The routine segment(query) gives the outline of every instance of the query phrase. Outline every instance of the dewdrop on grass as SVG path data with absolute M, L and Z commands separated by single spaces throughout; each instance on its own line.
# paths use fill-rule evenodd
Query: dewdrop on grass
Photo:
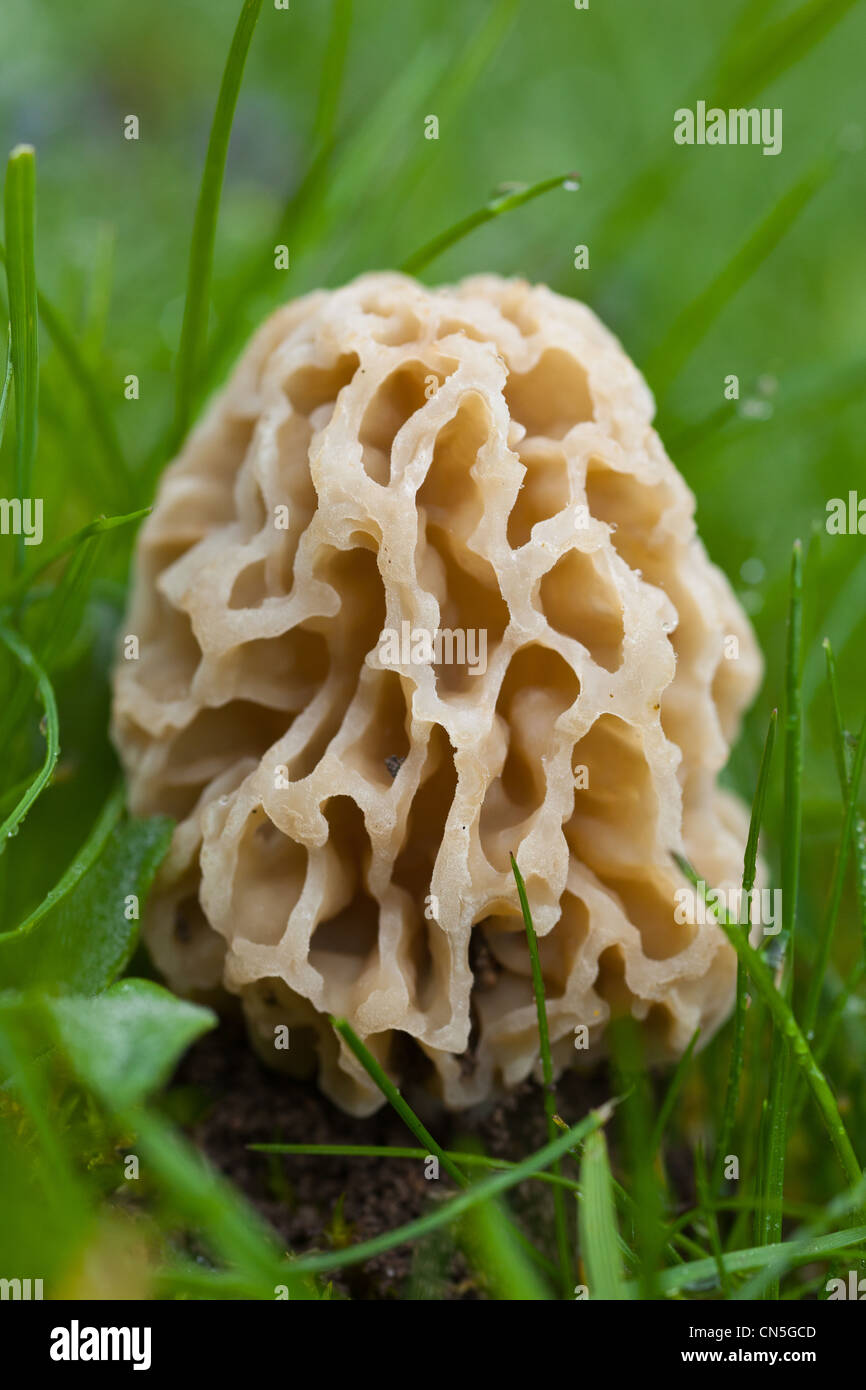
M 735 982 L 735 955 L 716 923 L 676 921 L 676 892 L 684 885 L 670 852 L 684 853 L 711 885 L 738 884 L 747 825 L 743 806 L 716 783 L 762 668 L 748 620 L 695 533 L 693 497 L 651 427 L 652 396 L 618 343 L 585 306 L 523 281 L 484 276 L 435 290 L 388 272 L 287 304 L 259 329 L 226 388 L 164 476 L 155 509 L 140 533 L 128 629 L 140 635 L 140 660 L 117 664 L 113 726 L 136 814 L 167 812 L 179 822 L 146 913 L 145 940 L 173 989 L 202 996 L 221 988 L 241 998 L 253 1042 L 272 1065 L 310 1076 L 345 1110 L 367 1115 L 383 1098 L 328 1022 L 343 1015 L 397 1081 L 411 1071 L 454 1109 L 473 1104 L 538 1072 L 538 1036 L 529 957 L 509 855 L 514 851 L 528 887 L 544 973 L 554 1062 L 559 1070 L 601 1053 L 607 1020 L 628 1011 L 642 1022 L 651 1058 L 675 1059 L 700 1024 L 705 1040 L 727 1015 Z M 287 1024 L 291 1046 L 275 1049 L 275 1032 Z

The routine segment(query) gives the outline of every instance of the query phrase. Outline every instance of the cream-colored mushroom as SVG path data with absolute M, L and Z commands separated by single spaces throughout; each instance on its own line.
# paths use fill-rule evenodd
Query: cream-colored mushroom
M 255 1043 L 270 1061 L 302 1073 L 317 1065 L 322 1089 L 348 1111 L 370 1113 L 382 1098 L 331 1028 L 328 1013 L 343 1015 L 398 1078 L 414 1045 L 446 1105 L 462 1108 L 538 1070 L 538 1042 L 529 958 L 508 854 L 516 853 L 532 904 L 546 984 L 554 1062 L 560 1069 L 600 1052 L 607 1019 L 626 1009 L 643 1021 L 651 1056 L 676 1057 L 700 1023 L 706 1038 L 730 1008 L 736 961 L 717 925 L 678 921 L 672 850 L 684 852 L 715 887 L 738 883 L 746 828 L 743 807 L 715 784 L 761 663 L 746 617 L 695 533 L 693 497 L 652 428 L 653 398 L 619 344 L 585 306 L 521 281 L 484 276 L 432 291 L 398 274 L 369 274 L 337 292 L 312 294 L 275 313 L 255 336 L 227 387 L 165 475 L 154 511 L 141 531 L 127 632 L 139 636 L 140 658 L 118 663 L 113 727 L 136 813 L 168 812 L 179 822 L 144 925 L 154 959 L 177 991 L 225 989 L 241 997 Z M 290 1026 L 288 1051 L 274 1045 L 282 1024 Z

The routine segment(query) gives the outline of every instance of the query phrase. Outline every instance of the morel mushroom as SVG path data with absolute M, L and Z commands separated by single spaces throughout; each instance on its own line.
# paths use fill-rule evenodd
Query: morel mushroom
M 670 852 L 684 852 L 716 888 L 738 883 L 746 826 L 742 805 L 715 783 L 762 667 L 747 619 L 695 533 L 693 497 L 651 427 L 653 398 L 619 344 L 585 306 L 521 281 L 481 276 L 435 291 L 392 273 L 367 275 L 339 291 L 313 293 L 274 313 L 253 339 L 227 387 L 164 476 L 155 509 L 141 532 L 127 633 L 138 638 L 139 656 L 118 665 L 113 727 L 136 813 L 168 812 L 179 822 L 149 910 L 144 933 L 157 964 L 178 992 L 226 989 L 241 998 L 254 1041 L 272 1063 L 319 1076 L 322 1089 L 346 1110 L 366 1115 L 383 1099 L 329 1024 L 328 1013 L 344 1015 L 398 1080 L 415 1056 L 448 1107 L 463 1108 L 538 1070 L 538 1040 L 528 952 L 509 856 L 517 855 L 535 917 L 556 1068 L 599 1054 L 607 1020 L 626 1011 L 642 1021 L 651 1057 L 675 1058 L 700 1024 L 705 1040 L 729 1010 L 736 962 L 719 926 L 676 911 L 680 878 Z

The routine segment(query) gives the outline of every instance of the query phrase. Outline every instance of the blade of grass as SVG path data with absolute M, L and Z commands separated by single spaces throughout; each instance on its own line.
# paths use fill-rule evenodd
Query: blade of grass
M 275 1142 L 250 1143 L 245 1147 L 251 1152 L 260 1152 L 268 1155 L 341 1157 L 400 1158 L 422 1161 L 428 1156 L 428 1149 L 383 1145 L 310 1145 Z M 515 1162 L 461 1149 L 448 1151 L 451 1158 L 465 1169 L 480 1168 L 505 1171 L 514 1168 Z M 580 1183 L 552 1172 L 535 1172 L 528 1180 L 557 1186 L 576 1195 L 581 1191 Z M 627 1209 L 634 1206 L 628 1195 L 614 1182 L 614 1193 Z M 624 1254 L 633 1258 L 633 1254 L 620 1237 L 620 1246 Z M 670 1246 L 670 1253 L 673 1259 L 679 1258 L 674 1247 Z M 693 1245 L 683 1237 L 684 1248 Z
M 37 588 L 28 591 L 24 598 L 43 602 L 41 621 L 35 624 L 30 643 L 34 655 L 47 672 L 54 669 L 78 631 L 89 592 L 89 582 L 95 563 L 100 532 L 87 538 L 73 556 L 56 585 L 43 591 Z M 0 715 L 0 747 L 10 738 L 18 726 L 29 699 L 29 685 L 19 680 Z
M 30 650 L 16 633 L 0 622 L 0 640 L 13 654 L 35 683 L 38 695 L 45 711 L 46 731 L 46 753 L 42 767 L 16 805 L 0 826 L 0 856 L 4 853 L 10 837 L 16 834 L 31 807 L 50 780 L 59 755 L 59 725 L 57 709 L 53 688 L 46 674 Z
M 504 42 L 516 19 L 521 0 L 496 0 L 486 10 L 475 29 L 456 53 L 452 50 L 423 106 L 424 110 L 437 113 L 441 129 L 454 128 L 457 117 L 469 94 L 476 90 L 479 79 Z M 411 208 L 426 175 L 435 176 L 436 162 L 432 160 L 429 142 L 413 142 L 409 158 L 393 172 L 389 192 L 392 206 L 401 213 Z M 376 228 L 371 226 L 358 245 L 357 256 L 363 265 L 378 257 Z
M 423 1161 L 429 1154 L 429 1149 L 386 1145 L 312 1145 L 266 1142 L 246 1145 L 248 1151 L 276 1155 L 389 1158 L 399 1158 Z M 512 1161 L 460 1150 L 445 1150 L 450 1159 L 464 1169 L 479 1168 L 506 1171 L 516 1166 Z M 551 1172 L 533 1174 L 533 1179 L 576 1193 L 580 1190 L 578 1182 Z
M 623 1097 L 621 1108 L 624 1145 L 631 1182 L 633 1230 L 639 1261 L 641 1296 L 645 1301 L 657 1297 L 656 1277 L 665 1243 L 662 1188 L 658 1179 L 651 1149 L 650 1099 L 642 1034 L 632 1016 L 625 1015 L 608 1024 L 608 1038 L 616 1077 L 615 1091 Z
M 786 999 L 790 1002 L 792 996 L 802 834 L 802 799 L 804 719 L 802 697 L 803 661 L 803 546 L 798 539 L 793 546 L 790 575 L 790 594 L 787 631 L 786 660 L 786 692 L 784 725 L 784 812 L 781 860 L 781 874 L 783 898 L 783 928 L 784 960 L 783 988 Z
M 11 345 L 11 324 L 7 346 L 7 352 L 2 391 L 0 395 L 0 447 L 2 445 L 5 429 L 5 425 L 10 389 L 13 373 Z
M 812 965 L 808 990 L 803 1012 L 803 1029 L 810 1042 L 814 1040 L 814 1032 L 820 1000 L 830 956 L 834 933 L 841 905 L 849 853 L 857 817 L 857 805 L 866 751 L 866 714 L 856 744 L 854 759 L 847 787 L 843 824 L 835 859 L 831 888 L 821 927 L 817 953 Z
M 820 1065 L 828 1052 L 848 1002 L 866 972 L 866 826 L 862 817 L 855 811 L 850 837 L 854 852 L 855 887 L 864 952 L 838 991 L 824 1025 L 820 1041 L 815 1048 L 815 1056 Z M 846 808 L 856 801 L 856 793 L 852 794 L 852 776 L 856 775 L 859 784 L 862 773 L 863 728 L 852 760 L 841 710 L 835 657 L 829 637 L 823 641 L 827 680 L 833 716 L 833 732 L 834 752 L 840 789 Z M 828 951 L 838 913 L 842 879 L 838 849 L 824 932 Z M 796 1128 L 803 1103 L 802 1086 L 791 1107 L 792 1127 Z M 819 988 L 814 1002 L 815 1016 L 811 1020 L 811 1031 L 807 1019 L 803 1026 L 807 1036 L 814 1028 L 820 994 Z M 844 843 L 849 837 L 847 809 L 842 834 Z M 827 956 L 824 952 L 822 975 L 826 972 Z M 855 772 L 858 753 L 861 759 L 861 768 Z
M 549 1166 L 584 1140 L 608 1120 L 612 1106 L 606 1105 L 591 1112 L 554 1141 L 523 1160 L 508 1171 L 495 1174 L 465 1189 L 430 1213 L 403 1226 L 346 1249 L 303 1256 L 293 1262 L 292 1268 L 296 1274 L 319 1273 L 360 1263 L 397 1246 L 413 1242 L 433 1230 L 452 1223 L 478 1203 L 489 1200 Z
M 210 134 L 195 216 L 190 249 L 186 297 L 176 371 L 175 407 L 173 425 L 173 447 L 177 446 L 186 434 L 192 417 L 198 388 L 201 358 L 206 335 L 216 229 L 226 161 L 235 111 L 249 48 L 263 0 L 244 0 L 225 66 Z
M 761 32 L 744 34 L 741 48 L 732 56 L 727 69 L 720 74 L 718 104 L 725 106 L 738 102 L 746 103 L 784 72 L 805 57 L 845 15 L 857 0 L 809 0 L 806 4 Z
M 103 486 L 107 483 L 122 506 L 135 499 L 136 484 L 119 437 L 101 384 L 79 349 L 75 337 L 51 302 L 40 292 L 38 299 L 39 314 L 50 337 L 69 374 L 79 391 L 103 458 Z
M 721 1243 L 716 1212 L 712 1202 L 703 1143 L 698 1141 L 694 1151 L 694 1169 L 700 1216 L 709 1234 L 710 1244 L 724 1298 L 730 1298 L 730 1282 Z
M 842 1168 L 852 1185 L 861 1179 L 860 1167 L 831 1089 L 795 1019 L 788 1002 L 778 990 L 768 967 L 760 955 L 742 934 L 737 923 L 732 923 L 724 916 L 717 916 L 718 923 L 744 963 L 777 1028 L 785 1034 L 793 1056 L 806 1081 L 820 1113 Z M 683 857 L 675 853 L 673 857 L 692 886 L 705 897 L 705 888 L 691 864 Z
M 866 1199 L 866 1178 L 846 1192 L 840 1194 L 828 1203 L 817 1220 L 806 1227 L 795 1232 L 790 1241 L 784 1243 L 780 1249 L 784 1252 L 791 1244 L 814 1242 L 826 1232 L 833 1222 L 853 1211 L 862 1210 Z M 785 1255 L 780 1253 L 776 1258 L 765 1265 L 734 1295 L 738 1299 L 758 1299 L 763 1297 L 767 1287 L 778 1282 L 789 1266 Z
M 406 274 L 416 275 L 446 250 L 461 240 L 478 227 L 555 189 L 575 190 L 579 185 L 579 175 L 569 173 L 505 192 L 493 197 L 479 209 L 436 236 L 403 262 L 401 269 Z
M 548 1139 L 552 1142 L 557 1132 L 556 1117 L 557 1110 L 543 977 L 540 962 L 537 941 L 523 878 L 513 854 L 510 857 L 522 912 L 530 957 L 538 1024 L 540 1051 L 542 1065 L 544 1105 L 547 1124 Z M 557 1248 L 563 1297 L 571 1298 L 574 1281 L 564 1194 L 558 1190 L 554 1194 L 554 1208 Z M 561 1168 L 557 1165 L 554 1170 L 559 1176 Z
M 728 1252 L 725 1257 L 728 1273 L 735 1274 L 760 1269 L 784 1259 L 787 1268 L 809 1263 L 858 1246 L 866 1240 L 866 1224 L 834 1232 L 810 1241 L 790 1241 L 770 1246 L 760 1246 Z M 697 1287 L 711 1287 L 718 1282 L 718 1271 L 714 1257 L 710 1256 L 698 1261 L 688 1262 L 660 1272 L 659 1277 L 659 1289 L 662 1294 L 673 1294 Z M 632 1290 L 638 1288 L 635 1283 L 625 1287 Z
M 700 1033 L 700 1026 L 693 1034 L 677 1065 L 661 1106 L 655 1123 L 650 1141 L 650 1155 L 653 1159 L 660 1149 L 665 1130 L 685 1080 Z
M 34 645 L 46 670 L 53 671 L 59 666 L 70 644 L 79 630 L 90 589 L 102 533 L 97 533 L 87 538 L 72 555 L 59 581 L 50 592 L 50 601 L 45 604 Z
M 410 1130 L 421 1142 L 429 1145 L 428 1152 L 437 1156 L 441 1164 L 458 1185 L 464 1188 L 468 1186 L 469 1179 L 432 1136 L 399 1092 L 376 1059 L 344 1018 L 339 1020 L 331 1018 L 332 1024 Z M 543 1267 L 550 1269 L 548 1261 L 517 1228 L 512 1227 L 516 1238 L 530 1257 Z
M 439 44 L 427 44 L 417 53 L 375 103 L 333 148 L 324 147 L 314 154 L 298 185 L 293 187 L 267 237 L 230 288 L 208 351 L 202 384 L 210 384 L 228 357 L 248 303 L 260 294 L 274 273 L 273 246 L 284 244 L 291 246 L 293 266 L 302 261 L 308 246 L 319 248 L 329 245 L 337 228 L 353 224 L 353 212 L 379 175 L 380 168 L 391 163 L 389 139 L 417 92 L 429 90 L 431 69 L 438 71 L 446 66 L 447 56 Z M 163 460 L 172 440 L 161 440 L 147 463 L 148 475 Z M 323 269 L 311 265 L 303 282 L 309 287 L 328 278 Z M 278 280 L 280 299 L 284 298 L 283 279 Z M 358 237 L 353 227 L 353 246 Z
M 118 1116 L 125 1130 L 134 1135 L 147 1164 L 172 1207 L 180 1211 L 193 1227 L 204 1232 L 218 1254 L 254 1284 L 273 1291 L 275 1285 L 289 1285 L 292 1299 L 310 1297 L 313 1290 L 300 1279 L 295 1262 L 284 1261 L 273 1233 L 261 1220 L 256 1212 L 223 1177 L 210 1167 L 193 1147 L 177 1135 L 166 1122 L 152 1112 L 139 1110 Z
M 101 353 L 108 321 L 114 275 L 115 255 L 117 236 L 116 228 L 112 224 L 102 223 L 96 228 L 81 336 L 83 350 L 90 356 L 96 357 Z
M 345 1019 L 331 1017 L 332 1025 L 385 1096 L 412 1133 L 427 1147 L 427 1153 L 436 1156 L 444 1169 L 460 1187 L 466 1187 L 468 1178 L 429 1132 L 404 1099 L 377 1060 L 357 1035 Z
M 88 416 L 104 455 L 106 481 L 115 488 L 118 477 L 123 480 L 126 498 L 134 495 L 134 482 L 100 384 L 78 347 L 75 337 L 57 310 L 41 291 L 37 291 L 38 314 L 83 399 Z M 0 244 L 0 264 L 7 266 L 7 251 Z
M 630 1297 L 623 1280 L 619 1248 L 619 1238 L 613 1194 L 613 1184 L 605 1137 L 601 1129 L 589 1136 L 584 1146 L 580 1168 L 581 1195 L 578 1205 L 578 1219 L 581 1255 L 586 1269 L 590 1297 L 594 1300 L 622 1300 Z
M 846 730 L 842 716 L 837 680 L 835 656 L 829 638 L 825 638 L 823 644 L 825 652 L 827 677 L 834 717 L 834 747 L 841 792 L 844 800 L 848 798 L 851 775 L 851 757 L 847 742 Z M 863 958 L 866 963 L 866 820 L 858 814 L 855 819 L 853 834 L 853 843 L 855 855 L 855 885 L 860 916 L 863 942 Z
M 840 988 L 827 1017 L 820 1041 L 814 1051 L 817 1062 L 822 1063 L 828 1052 L 839 1025 L 843 1017 L 850 998 L 866 975 L 866 961 L 862 958 L 857 961 Z M 798 1112 L 793 1111 L 794 1124 Z
M 457 1240 L 471 1266 L 482 1278 L 490 1297 L 497 1301 L 546 1301 L 552 1298 L 550 1287 L 540 1277 L 514 1236 L 514 1230 L 499 1202 L 493 1198 L 471 1208 L 464 1216 L 457 1227 Z
M 732 1138 L 738 1105 L 744 1058 L 744 1048 L 747 1006 L 747 981 L 745 967 L 738 956 L 734 1022 L 726 1093 L 712 1177 L 712 1191 L 716 1193 L 721 1185 L 725 1161 Z M 776 734 L 778 712 L 775 708 L 771 714 L 765 739 L 757 783 L 754 794 L 744 860 L 742 884 L 742 901 L 748 902 L 756 877 L 758 846 Z M 748 918 L 742 926 L 743 935 L 748 935 Z
M 802 687 L 803 659 L 803 551 L 801 542 L 796 540 L 792 552 L 786 650 L 784 737 L 784 802 L 781 871 L 783 929 L 780 940 L 782 959 L 779 991 L 790 1009 L 792 1003 L 802 827 L 803 725 Z M 765 1142 L 760 1168 L 763 1174 L 758 1234 L 760 1244 L 778 1244 L 782 1228 L 781 1209 L 784 1197 L 784 1176 L 790 1102 L 790 1062 L 788 1040 L 783 1029 L 774 1029 L 770 1052 L 770 1082 L 762 1137 Z M 766 1292 L 767 1299 L 778 1299 L 778 1281 L 770 1280 Z
M 8 159 L 4 197 L 5 232 L 8 251 L 6 270 L 10 311 L 11 357 L 14 379 L 17 431 L 15 480 L 16 496 L 21 499 L 29 497 L 37 442 L 39 358 L 35 261 L 35 152 L 30 145 L 18 145 Z M 24 535 L 19 533 L 16 542 L 15 560 L 17 569 L 24 564 Z
M 123 782 L 119 781 L 107 799 L 88 838 L 63 875 L 25 919 L 8 934 L 4 934 L 4 938 L 26 934 L 44 915 L 55 907 L 75 886 L 99 858 L 118 822 L 123 811 L 125 792 Z
M 332 147 L 343 84 L 348 46 L 352 21 L 353 0 L 333 0 L 331 8 L 331 20 L 321 70 L 321 77 L 312 136 L 312 146 L 315 151 L 328 150 Z
M 126 514 L 108 517 L 99 517 L 61 540 L 45 554 L 34 567 L 20 576 L 13 586 L 0 597 L 0 603 L 14 607 L 24 596 L 32 586 L 38 576 L 65 555 L 75 551 L 78 547 L 92 537 L 117 528 L 132 524 L 148 515 L 153 508 L 146 507 Z
M 705 336 L 714 321 L 734 296 L 757 271 L 793 225 L 799 215 L 830 176 L 835 164 L 825 161 L 811 170 L 787 191 L 713 279 L 675 318 L 667 333 L 645 361 L 644 372 L 659 397 L 666 392 Z

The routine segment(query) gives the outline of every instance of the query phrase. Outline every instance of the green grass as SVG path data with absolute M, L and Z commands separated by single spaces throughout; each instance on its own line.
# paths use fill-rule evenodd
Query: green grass
M 866 284 L 860 251 L 866 202 L 847 128 L 859 102 L 864 15 L 847 0 L 807 0 L 784 7 L 745 0 L 730 14 L 677 4 L 687 62 L 674 72 L 656 18 L 635 0 L 618 13 L 557 11 L 540 27 L 527 0 L 500 0 L 436 13 L 370 0 L 277 12 L 255 0 L 178 8 L 157 0 L 146 23 L 104 1 L 44 23 L 12 0 L 0 21 L 4 52 L 32 43 L 27 92 L 12 71 L 0 107 L 12 145 L 3 191 L 6 351 L 0 376 L 0 492 L 45 498 L 45 545 L 29 556 L 20 538 L 0 537 L 0 726 L 5 758 L 0 800 L 0 1252 L 3 1268 L 41 1268 L 57 1288 L 115 1222 L 130 1242 L 146 1231 L 143 1289 L 159 1298 L 330 1298 L 329 1276 L 401 1247 L 462 1253 L 479 1290 L 499 1301 L 566 1299 L 584 1282 L 591 1298 L 821 1298 L 828 1274 L 866 1256 L 861 1158 L 866 1149 L 866 829 L 861 802 L 866 571 L 861 536 L 827 537 L 823 504 L 855 487 L 862 474 Z M 660 430 L 697 494 L 701 535 L 750 605 L 767 660 L 767 678 L 725 778 L 752 806 L 742 885 L 781 884 L 785 919 L 780 940 L 753 946 L 742 922 L 719 922 L 738 958 L 734 1016 L 710 1042 L 697 1034 L 673 1070 L 649 1070 L 636 1029 L 612 1027 L 608 1106 L 573 1116 L 558 1095 L 532 905 L 514 859 L 536 1010 L 547 1144 L 515 1161 L 439 1142 L 345 1020 L 333 1025 L 420 1146 L 251 1144 L 290 1177 L 296 1160 L 439 1159 L 444 1180 L 419 1218 L 370 1239 L 297 1257 L 169 1119 L 172 1067 L 215 1017 L 126 972 L 148 968 L 137 950 L 139 916 L 171 835 L 167 820 L 129 818 L 106 732 L 110 656 L 122 617 L 130 552 L 156 478 L 262 314 L 294 295 L 392 264 L 439 279 L 488 269 L 540 278 L 596 307 L 644 369 L 661 405 Z M 669 138 L 673 109 L 697 100 L 785 107 L 785 152 L 681 150 Z M 145 1159 L 132 1217 L 117 1200 L 119 1153 L 133 1149 Z M 577 182 L 548 170 L 580 168 L 580 198 L 545 197 Z M 119 135 L 126 110 L 142 114 L 140 142 Z M 590 272 L 573 270 L 576 242 L 590 246 Z M 736 372 L 743 399 L 725 402 L 721 383 Z M 290 246 L 290 271 L 274 269 L 273 246 Z M 439 141 L 422 139 L 428 112 L 440 119 Z M 515 1190 L 543 1197 L 527 1219 Z M 740 567 L 757 556 L 765 576 L 747 581 Z M 41 130 L 37 192 L 30 123 Z M 127 374 L 140 378 L 141 400 L 124 399 Z M 759 419 L 742 408 L 751 397 L 773 412 Z M 739 1158 L 739 1178 L 724 1177 L 727 1154 Z
M 224 70 L 209 140 L 191 239 L 186 298 L 176 372 L 175 412 L 169 448 L 176 448 L 188 430 L 196 401 L 203 348 L 208 324 L 208 310 L 218 213 L 232 126 L 249 48 L 262 5 L 262 0 L 244 0 Z
M 35 153 L 32 147 L 21 145 L 12 151 L 8 160 L 4 190 L 4 221 L 8 252 L 6 264 L 10 331 L 10 361 L 15 393 L 17 442 L 15 474 L 16 498 L 29 498 L 37 443 L 39 406 L 39 358 L 37 300 L 35 262 Z M 24 540 L 19 536 L 16 551 L 17 565 L 23 564 Z

